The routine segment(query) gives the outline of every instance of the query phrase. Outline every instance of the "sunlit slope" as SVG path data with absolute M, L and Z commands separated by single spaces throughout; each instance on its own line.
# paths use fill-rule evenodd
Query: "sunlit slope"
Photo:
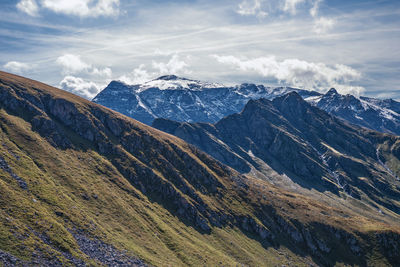
M 160 266 L 238 265 L 271 266 L 282 264 L 299 266 L 312 264 L 331 265 L 338 263 L 363 265 L 377 263 L 387 266 L 399 261 L 397 246 L 400 228 L 390 219 L 371 219 L 348 210 L 339 209 L 298 194 L 285 192 L 265 182 L 243 176 L 177 138 L 144 125 L 134 120 L 65 92 L 34 81 L 0 72 L 0 262 L 6 265 L 13 261 L 45 265 L 77 265 L 85 263 L 94 265 L 145 264 Z M 100 247 L 101 255 L 92 252 Z

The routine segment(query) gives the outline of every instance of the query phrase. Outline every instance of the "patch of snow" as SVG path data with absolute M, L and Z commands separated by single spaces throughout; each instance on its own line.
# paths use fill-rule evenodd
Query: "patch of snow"
M 321 100 L 322 96 L 308 96 L 310 97 L 306 97 L 304 100 L 310 103 L 310 104 L 315 105 Z
M 214 83 L 204 82 L 193 80 L 182 78 L 178 78 L 176 79 L 168 80 L 158 79 L 147 82 L 139 86 L 139 88 L 135 91 L 139 93 L 151 88 L 157 88 L 161 90 L 185 90 L 200 91 L 204 89 L 221 88 L 227 87 L 222 84 Z
M 393 177 L 397 180 L 399 180 L 400 182 L 400 178 L 385 164 L 387 163 L 385 163 L 380 159 L 379 146 L 376 150 L 376 156 L 380 165 Z
M 155 118 L 157 117 L 152 111 L 152 110 L 145 105 L 142 101 L 139 95 L 135 95 L 136 98 L 138 102 L 138 105 L 148 112 L 151 115 Z

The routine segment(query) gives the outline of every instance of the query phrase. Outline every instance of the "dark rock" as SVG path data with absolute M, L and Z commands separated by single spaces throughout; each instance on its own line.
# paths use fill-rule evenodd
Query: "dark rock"
M 28 186 L 24 179 L 20 177 L 13 172 L 11 168 L 2 156 L 0 156 L 0 169 L 1 169 L 5 171 L 11 175 L 18 183 L 21 189 L 26 190 L 28 190 Z

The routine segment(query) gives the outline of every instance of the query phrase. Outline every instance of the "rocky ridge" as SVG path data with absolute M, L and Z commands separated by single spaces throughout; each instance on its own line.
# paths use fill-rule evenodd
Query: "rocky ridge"
M 388 152 L 392 157 L 396 155 L 397 145 L 400 141 L 397 137 L 382 134 L 351 125 L 336 118 L 304 101 L 297 93 L 293 92 L 270 101 L 265 99 L 249 101 L 241 113 L 228 116 L 215 124 L 193 123 L 184 123 L 161 119 L 154 120 L 153 127 L 172 134 L 198 147 L 215 158 L 242 173 L 254 173 L 259 176 L 269 178 L 271 170 L 280 175 L 276 180 L 280 180 L 282 175 L 289 177 L 293 183 L 297 184 L 304 188 L 313 188 L 321 192 L 329 191 L 335 194 L 343 193 L 356 199 L 369 198 L 397 213 L 400 213 L 400 207 L 395 204 L 400 195 L 400 184 L 396 174 L 377 157 L 376 150 L 384 145 L 390 148 Z

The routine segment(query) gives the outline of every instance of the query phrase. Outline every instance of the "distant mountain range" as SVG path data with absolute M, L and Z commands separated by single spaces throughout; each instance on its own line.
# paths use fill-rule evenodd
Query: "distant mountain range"
M 182 78 L 172 75 L 167 76 L 163 76 L 155 80 L 139 85 L 128 85 L 124 83 L 116 81 L 111 82 L 108 86 L 93 99 L 93 102 L 103 105 L 121 113 L 136 119 L 150 126 L 154 119 L 159 118 L 165 118 L 178 121 L 199 122 L 215 122 L 228 115 L 241 111 L 247 102 L 251 99 L 256 99 L 264 97 L 272 98 L 294 90 L 305 97 L 318 96 L 318 93 L 286 87 L 278 88 L 272 88 L 261 85 L 247 84 L 242 84 L 241 86 L 227 87 L 220 84 L 210 83 Z
M 382 132 L 400 135 L 400 103 L 390 99 L 386 100 L 338 94 L 336 90 L 332 89 L 325 94 L 321 94 L 317 92 L 287 87 L 270 88 L 263 85 L 243 84 L 236 86 L 225 86 L 220 84 L 204 82 L 182 78 L 172 75 L 168 75 L 139 85 L 129 85 L 116 81 L 111 82 L 107 87 L 94 98 L 93 102 L 98 103 L 149 125 L 157 118 L 163 118 L 183 122 L 202 122 L 215 123 L 224 117 L 241 111 L 249 100 L 264 98 L 270 100 L 288 93 L 294 91 L 310 103 L 338 117 L 358 125 Z

